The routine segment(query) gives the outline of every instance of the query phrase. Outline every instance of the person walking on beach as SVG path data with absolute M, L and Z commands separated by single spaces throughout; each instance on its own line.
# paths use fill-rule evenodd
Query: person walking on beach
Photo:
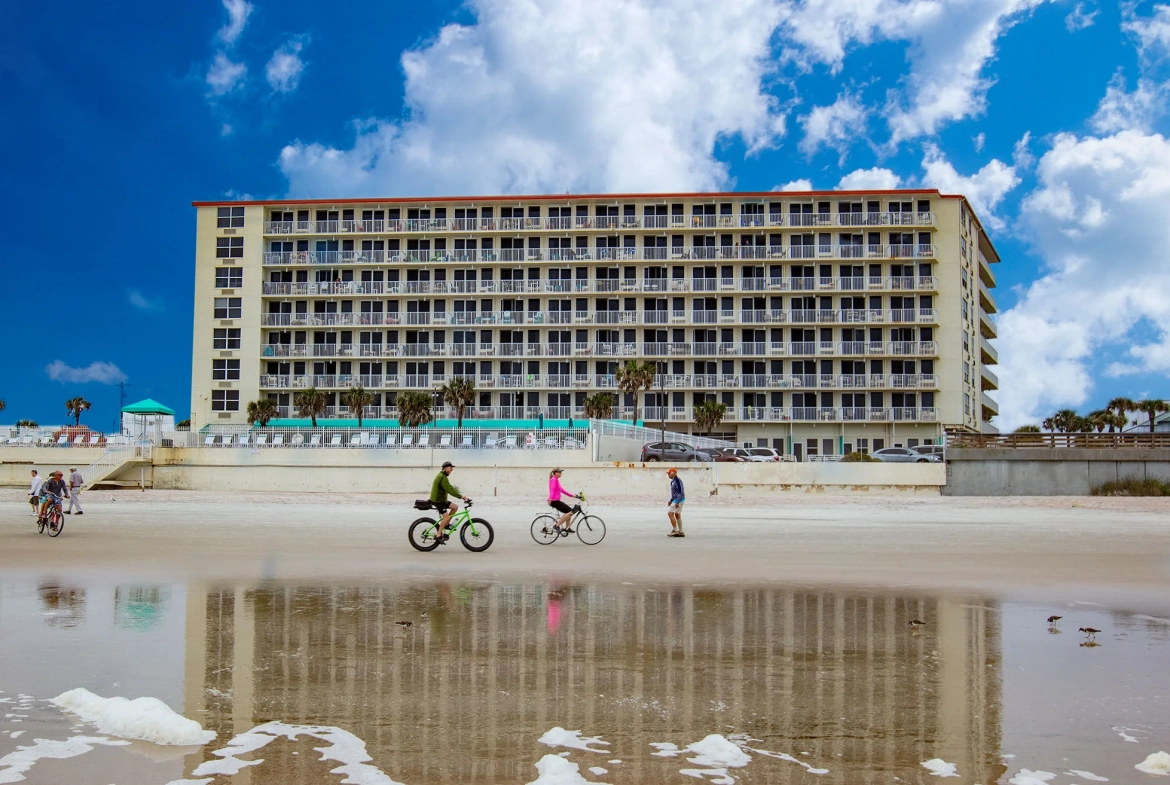
M 673 537 L 685 537 L 681 515 L 683 505 L 685 501 L 685 495 L 682 481 L 677 475 L 677 469 L 673 467 L 666 472 L 670 478 L 670 499 L 668 503 L 668 515 L 673 530 L 666 536 Z
M 73 507 L 76 505 L 78 515 L 82 515 L 83 511 L 80 501 L 80 491 L 84 481 L 82 476 L 75 467 L 71 467 L 69 481 L 70 491 L 69 498 L 70 500 L 69 507 L 64 514 L 72 514 Z
M 31 483 L 29 495 L 29 503 L 33 509 L 32 515 L 37 516 L 37 508 L 40 496 L 41 487 L 44 482 L 43 478 L 39 476 L 37 470 L 33 469 L 31 472 Z

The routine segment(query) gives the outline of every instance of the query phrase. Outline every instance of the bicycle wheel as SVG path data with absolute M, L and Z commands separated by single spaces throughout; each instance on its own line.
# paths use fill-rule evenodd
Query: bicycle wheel
M 43 516 L 38 516 L 37 522 L 38 528 L 38 533 L 44 533 L 46 529 L 47 525 L 47 519 Z
M 460 538 L 464 546 L 472 552 L 482 552 L 487 550 L 494 540 L 494 531 L 490 523 L 481 518 L 474 518 L 469 522 L 464 524 L 460 530 Z M 472 529 L 474 524 L 474 532 Z
M 437 521 L 433 518 L 423 517 L 412 523 L 408 531 L 408 538 L 412 546 L 418 550 L 426 552 L 434 550 L 440 543 L 436 536 L 437 531 L 436 526 Z
M 543 514 L 536 517 L 532 523 L 530 531 L 533 538 L 536 542 L 546 545 L 555 542 L 559 537 L 558 533 L 553 529 L 557 519 L 553 516 L 548 514 Z
M 62 533 L 64 526 L 63 514 L 57 509 L 50 513 L 48 527 L 48 533 L 50 537 L 57 537 Z
M 579 538 L 582 542 L 588 545 L 594 545 L 600 543 L 605 536 L 606 530 L 604 521 L 596 516 L 586 515 L 579 520 L 576 525 L 576 531 Z

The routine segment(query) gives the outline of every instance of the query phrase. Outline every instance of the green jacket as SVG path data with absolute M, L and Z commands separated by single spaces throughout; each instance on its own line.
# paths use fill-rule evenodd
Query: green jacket
M 458 488 L 452 484 L 445 472 L 440 471 L 433 482 L 430 494 L 430 500 L 435 503 L 444 503 L 448 501 L 448 494 L 452 495 L 458 498 L 463 497 Z

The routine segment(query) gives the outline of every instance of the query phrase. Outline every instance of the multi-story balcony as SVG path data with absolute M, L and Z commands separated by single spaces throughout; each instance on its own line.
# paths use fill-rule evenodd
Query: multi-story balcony
M 304 234 L 403 234 L 457 232 L 500 232 L 533 231 L 666 229 L 699 229 L 710 228 L 743 229 L 770 227 L 888 227 L 907 226 L 924 227 L 935 226 L 934 212 L 916 213 L 873 212 L 869 213 L 845 213 L 787 214 L 781 213 L 729 215 L 605 216 L 478 218 L 440 218 L 376 220 L 264 221 L 264 233 L 271 235 Z
M 324 265 L 479 262 L 484 263 L 556 261 L 565 262 L 589 261 L 740 260 L 886 259 L 933 259 L 938 255 L 935 244 L 892 245 L 744 246 L 720 246 L 661 248 L 616 247 L 584 249 L 561 249 L 433 250 L 363 251 L 327 250 L 305 251 L 266 251 L 263 264 L 270 266 L 287 265 Z
M 687 342 L 551 343 L 452 343 L 348 344 L 330 343 L 308 344 L 265 344 L 262 351 L 263 358 L 321 358 L 478 357 L 482 358 L 497 357 L 674 357 L 697 356 L 702 357 L 857 356 L 938 357 L 937 341 L 857 342 L 812 341 L 808 342 Z

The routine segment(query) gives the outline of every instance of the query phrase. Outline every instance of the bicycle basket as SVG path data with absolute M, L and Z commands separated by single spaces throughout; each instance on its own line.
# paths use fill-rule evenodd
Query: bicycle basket
M 416 500 L 414 503 L 414 507 L 418 510 L 429 510 L 433 508 L 432 502 L 428 499 L 426 500 Z

